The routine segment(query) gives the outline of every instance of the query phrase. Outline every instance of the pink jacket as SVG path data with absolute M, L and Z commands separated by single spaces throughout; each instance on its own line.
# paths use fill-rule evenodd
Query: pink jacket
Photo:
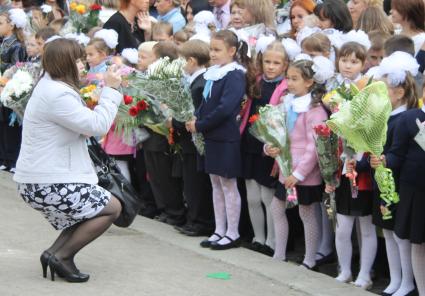
M 133 155 L 135 152 L 135 147 L 132 147 L 127 145 L 123 143 L 122 137 L 118 135 L 114 132 L 115 126 L 115 124 L 113 124 L 104 139 L 102 146 L 106 153 L 110 155 Z
M 319 185 L 322 183 L 322 179 L 318 163 L 318 158 L 315 144 L 313 127 L 318 124 L 322 123 L 327 120 L 328 116 L 323 107 L 319 106 L 309 110 L 309 111 L 298 115 L 294 128 L 290 136 L 291 152 L 292 158 L 293 174 L 300 182 L 296 185 L 303 185 L 310 186 Z M 284 178 L 280 172 L 279 177 L 279 181 L 284 184 Z

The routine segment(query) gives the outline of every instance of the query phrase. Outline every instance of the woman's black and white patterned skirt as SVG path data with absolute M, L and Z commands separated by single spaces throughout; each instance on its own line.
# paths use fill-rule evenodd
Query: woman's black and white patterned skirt
M 58 230 L 64 229 L 86 220 L 92 218 L 102 211 L 109 201 L 111 196 L 110 192 L 97 185 L 84 184 L 80 183 L 69 183 L 67 184 L 18 184 L 18 191 L 26 203 L 27 203 L 33 208 L 41 212 L 53 227 Z

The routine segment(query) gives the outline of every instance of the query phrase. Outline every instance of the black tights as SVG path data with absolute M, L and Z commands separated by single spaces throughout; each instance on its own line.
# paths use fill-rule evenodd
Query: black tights
M 112 196 L 110 201 L 98 215 L 88 220 L 72 226 L 62 231 L 51 247 L 47 250 L 50 254 L 54 254 L 63 264 L 73 271 L 78 271 L 73 261 L 74 257 L 81 249 L 104 233 L 118 217 L 121 212 L 121 204 L 116 198 Z

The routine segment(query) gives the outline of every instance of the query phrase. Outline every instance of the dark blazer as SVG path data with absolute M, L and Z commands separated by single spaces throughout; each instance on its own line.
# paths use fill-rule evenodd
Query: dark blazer
M 122 14 L 118 11 L 112 15 L 104 25 L 103 28 L 108 29 L 114 29 L 118 34 L 118 44 L 116 48 L 117 53 L 121 53 L 123 49 L 128 48 L 135 48 L 137 49 L 141 42 L 145 42 L 144 31 L 137 27 L 137 22 L 135 22 L 135 28 L 132 33 L 131 26 Z
M 242 99 L 245 93 L 245 85 L 246 87 L 245 74 L 240 70 L 235 70 L 230 72 L 222 79 L 214 82 L 213 85 L 210 96 L 207 100 L 203 99 L 201 104 L 196 113 L 197 120 L 196 123 L 196 130 L 202 133 L 205 139 L 220 142 L 231 142 L 240 141 L 240 136 L 239 127 L 237 123 L 237 116 L 240 111 Z
M 400 115 L 394 130 L 394 138 L 391 146 L 386 156 L 387 166 L 392 169 L 400 169 L 400 183 L 404 183 L 419 188 L 425 188 L 425 151 L 413 140 L 419 131 L 416 121 L 418 118 L 421 122 L 425 122 L 425 112 L 420 109 L 412 109 L 404 112 Z
M 4 73 L 4 71 L 13 66 L 18 62 L 21 62 L 25 61 L 26 53 L 24 46 L 17 39 L 15 35 L 14 35 L 9 38 L 2 41 L 0 48 L 0 73 Z
M 184 123 L 178 121 L 173 118 L 172 123 L 173 127 L 178 134 L 178 143 L 181 145 L 183 153 L 187 153 L 194 154 L 196 153 L 196 149 L 192 141 L 192 137 L 191 133 L 187 132 L 186 128 Z M 205 80 L 201 74 L 194 80 L 190 86 L 191 95 L 194 104 L 195 110 L 199 107 L 203 99 L 203 95 L 202 95 L 204 88 L 205 84 Z

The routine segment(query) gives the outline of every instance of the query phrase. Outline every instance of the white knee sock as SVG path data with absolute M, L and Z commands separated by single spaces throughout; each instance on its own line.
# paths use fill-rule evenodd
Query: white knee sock
M 124 177 L 129 181 L 131 181 L 129 166 L 128 161 L 120 160 L 115 160 L 115 161 L 121 172 Z
M 300 217 L 303 223 L 305 235 L 305 255 L 303 263 L 313 268 L 316 264 L 316 255 L 318 248 L 320 237 L 320 228 L 317 222 L 318 221 L 317 212 L 315 208 L 317 206 L 317 202 L 307 206 L 305 205 L 299 205 L 299 211 Z
M 221 237 L 225 235 L 226 231 L 226 214 L 225 199 L 223 191 L 221 186 L 220 177 L 216 175 L 210 175 L 211 183 L 212 184 L 213 202 L 215 222 L 215 233 L 221 236 Z M 220 238 L 213 234 L 208 240 L 215 241 Z
M 383 292 L 390 294 L 395 293 L 399 288 L 401 284 L 402 276 L 401 267 L 401 263 L 399 249 L 394 237 L 394 232 L 389 230 L 383 229 L 383 233 L 385 238 L 386 249 L 390 275 L 390 283 Z
M 425 243 L 421 243 L 423 244 L 412 244 L 412 262 L 414 275 L 419 293 L 419 296 L 425 296 Z
M 221 186 L 224 194 L 225 200 L 226 213 L 227 223 L 227 227 L 226 236 L 233 240 L 237 239 L 240 237 L 238 229 L 239 225 L 240 216 L 241 208 L 241 198 L 237 186 L 237 182 L 236 178 L 231 179 L 220 177 Z M 226 237 L 218 242 L 220 244 L 226 244 L 230 242 Z
M 337 254 L 340 267 L 340 273 L 336 279 L 341 282 L 346 282 L 351 280 L 352 276 L 351 268 L 352 252 L 352 245 L 351 236 L 355 219 L 355 217 L 345 215 L 337 214 L 337 222 L 335 240 Z
M 401 264 L 402 275 L 402 279 L 401 284 L 399 288 L 392 296 L 403 296 L 415 289 L 414 282 L 414 278 L 411 258 L 411 253 L 412 247 L 410 241 L 406 239 L 406 240 L 401 239 L 394 234 L 394 237 L 399 249 Z
M 254 233 L 253 241 L 255 241 L 261 244 L 264 244 L 266 240 L 265 227 L 265 218 L 261 202 L 261 185 L 254 180 L 246 180 L 247 198 L 249 214 Z
M 355 285 L 363 286 L 368 283 L 371 279 L 370 274 L 376 255 L 377 249 L 377 241 L 376 230 L 375 225 L 372 224 L 372 215 L 362 217 L 358 217 L 360 225 L 361 235 L 361 242 L 360 271 L 357 278 Z
M 285 202 L 280 200 L 275 197 L 273 197 L 271 204 L 271 214 L 272 214 L 275 233 L 275 239 L 276 241 L 275 246 L 275 250 L 273 258 L 279 260 L 286 260 L 286 250 L 289 232 L 289 228 L 286 213 L 286 207 Z
M 321 226 L 321 238 L 319 247 L 318 252 L 318 254 L 316 254 L 316 260 L 322 259 L 323 255 L 326 256 L 332 253 L 333 249 L 334 237 L 332 227 L 325 207 L 323 203 L 318 203 L 319 213 L 320 213 L 320 217 L 319 221 Z M 319 253 L 322 254 L 322 255 L 319 255 Z
M 275 248 L 275 234 L 273 220 L 271 212 L 271 204 L 275 190 L 264 186 L 261 186 L 261 198 L 266 210 L 267 232 L 267 237 L 265 243 L 265 244 L 273 249 Z

